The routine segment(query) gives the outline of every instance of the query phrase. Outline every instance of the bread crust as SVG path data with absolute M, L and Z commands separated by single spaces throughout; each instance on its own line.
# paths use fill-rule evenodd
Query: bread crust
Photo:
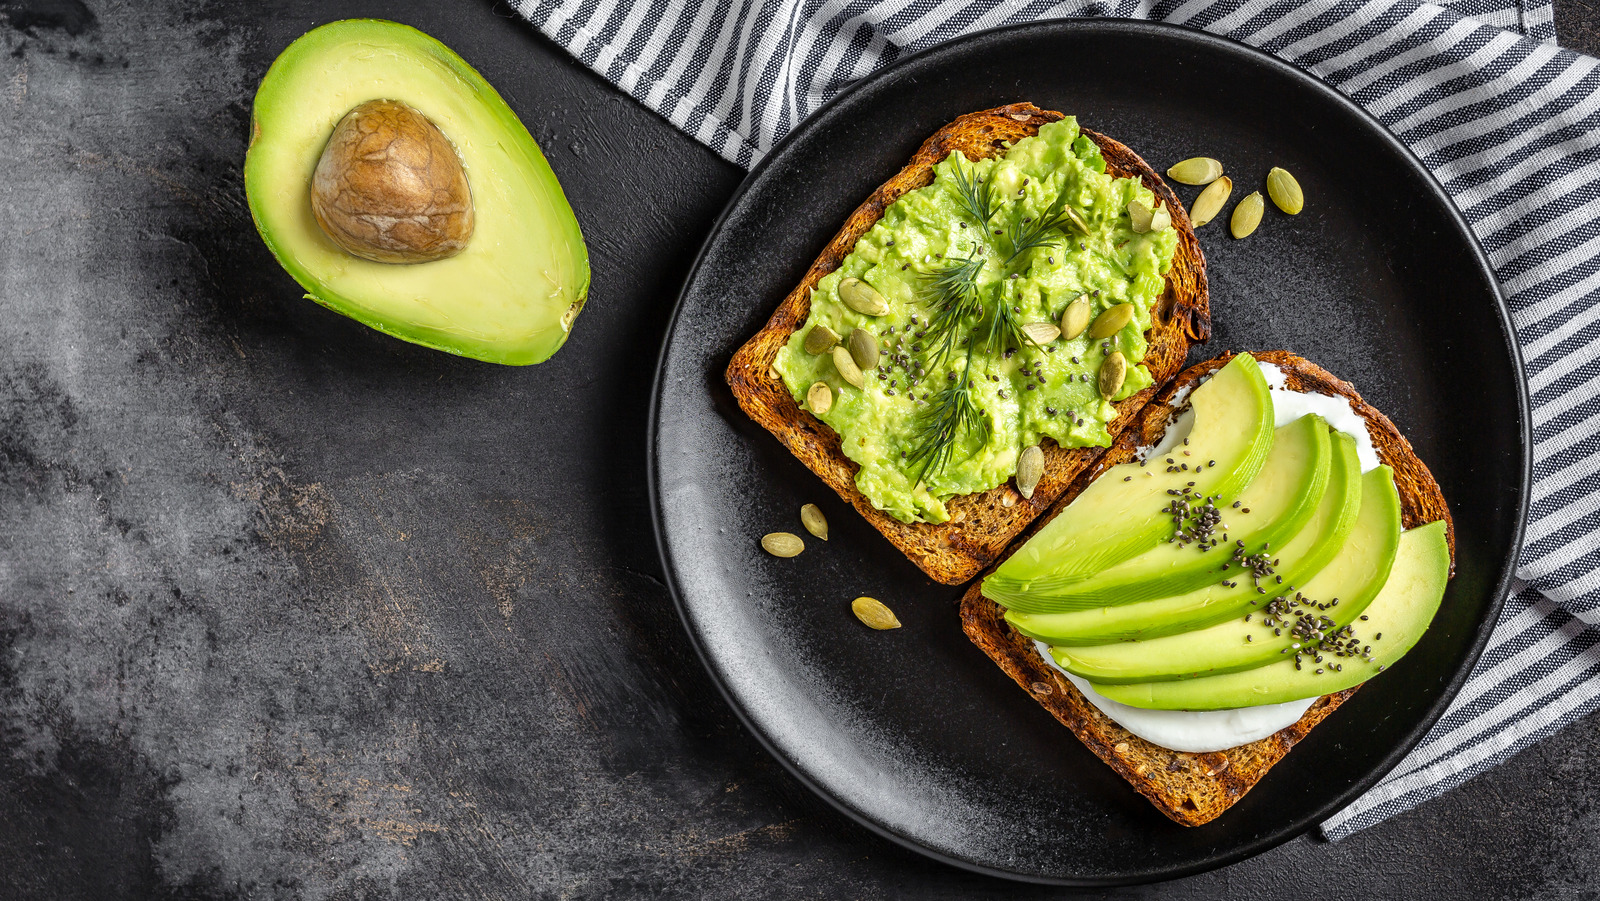
M 944 524 L 903 523 L 876 508 L 855 486 L 856 464 L 842 453 L 838 434 L 798 405 L 772 368 L 778 352 L 809 315 L 811 293 L 821 279 L 839 267 L 861 237 L 881 218 L 885 209 L 903 194 L 932 183 L 935 165 L 956 149 L 972 160 L 1002 155 L 1009 143 L 1036 134 L 1041 126 L 1065 118 L 1061 113 L 1019 103 L 964 115 L 929 136 L 908 164 L 859 206 L 818 256 L 800 283 L 784 298 L 765 326 L 733 354 L 725 376 L 741 409 L 769 431 L 935 581 L 947 584 L 963 583 L 991 563 L 1034 518 L 1048 508 L 1107 449 L 1096 447 L 1066 449 L 1045 438 L 1046 472 L 1030 499 L 1022 497 L 1009 482 L 985 492 L 952 498 L 947 504 L 952 518 Z M 1114 439 L 1183 365 L 1191 343 L 1205 341 L 1211 329 L 1204 258 L 1181 202 L 1150 166 L 1129 148 L 1106 136 L 1082 129 L 1100 148 L 1110 175 L 1138 178 L 1167 205 L 1180 238 L 1164 293 L 1156 302 L 1145 363 L 1154 378 L 1152 386 L 1116 404 L 1118 413 L 1106 428 Z
M 962 599 L 960 610 L 964 631 L 988 656 L 1096 754 L 1173 821 L 1192 827 L 1214 820 L 1246 794 L 1281 758 L 1360 687 L 1354 687 L 1319 699 L 1296 723 L 1266 738 L 1233 749 L 1209 753 L 1175 752 L 1136 737 L 1106 717 L 1039 655 L 1033 641 L 1017 632 L 1004 618 L 1002 608 L 982 595 L 976 581 Z M 1293 353 L 1271 351 L 1251 354 L 1259 361 L 1274 363 L 1284 371 L 1289 390 L 1343 396 L 1365 422 L 1380 460 L 1394 469 L 1405 528 L 1445 520 L 1454 576 L 1455 552 L 1453 521 L 1436 480 L 1405 438 L 1387 417 L 1364 401 L 1352 386 Z M 1133 459 L 1138 448 L 1158 442 L 1174 409 L 1169 402 L 1175 392 L 1222 367 L 1235 355 L 1229 354 L 1187 369 L 1143 409 L 1135 426 L 1124 431 L 1110 449 L 1076 480 L 1049 515 L 1038 520 L 1028 534 L 1041 528 L 1108 467 Z

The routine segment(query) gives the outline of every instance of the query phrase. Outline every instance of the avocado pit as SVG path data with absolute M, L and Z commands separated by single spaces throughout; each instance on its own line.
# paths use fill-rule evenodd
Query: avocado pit
M 463 251 L 473 234 L 475 219 L 472 197 L 464 169 L 453 145 L 434 123 L 416 109 L 394 100 L 378 99 L 359 104 L 339 121 L 323 150 L 312 178 L 311 205 L 316 221 L 329 238 L 343 250 L 362 259 L 386 263 L 418 263 L 446 259 Z

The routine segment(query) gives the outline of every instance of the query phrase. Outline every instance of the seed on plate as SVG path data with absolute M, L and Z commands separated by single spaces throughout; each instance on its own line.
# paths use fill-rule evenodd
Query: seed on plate
M 1304 203 L 1303 191 L 1297 180 L 1288 171 L 1275 166 L 1269 171 L 1267 179 L 1268 194 L 1276 206 L 1285 213 L 1295 215 L 1302 211 Z
M 1101 366 L 1098 379 L 1098 385 L 1101 395 L 1108 400 L 1115 396 L 1123 385 L 1126 375 L 1127 364 L 1124 355 L 1119 351 L 1115 351 L 1106 357 Z
M 1264 202 L 1260 192 L 1252 192 L 1236 205 L 1231 218 L 1230 229 L 1234 239 L 1242 239 L 1253 233 L 1259 225 L 1264 211 Z
M 826 325 L 818 324 L 808 332 L 804 342 L 804 347 L 807 352 L 814 355 L 819 355 L 830 350 L 839 343 L 839 335 Z
M 1019 456 L 1015 478 L 1017 491 L 1026 499 L 1031 499 L 1035 489 L 1044 474 L 1045 460 L 1042 449 L 1036 444 L 1024 449 Z
M 852 611 L 861 622 L 870 628 L 877 630 L 887 630 L 901 627 L 901 623 L 890 609 L 879 600 L 869 597 L 863 596 L 855 599 L 852 603 Z
M 801 553 L 804 549 L 804 542 L 799 536 L 788 532 L 773 532 L 762 537 L 761 544 L 766 551 L 774 556 L 782 558 L 791 558 Z
M 839 283 L 838 292 L 842 301 L 853 310 L 864 315 L 877 317 L 887 314 L 890 308 L 887 302 L 880 293 L 868 284 L 856 278 L 845 278 Z
M 856 328 L 851 332 L 848 343 L 848 348 L 851 356 L 859 368 L 864 371 L 874 370 L 878 365 L 880 353 L 877 341 L 871 333 L 861 328 Z
M 818 381 L 809 388 L 806 397 L 808 407 L 813 414 L 818 416 L 825 415 L 831 408 L 833 401 L 833 391 L 825 382 Z
M 1082 295 L 1068 305 L 1062 317 L 1060 326 L 1062 337 L 1069 340 L 1077 338 L 1088 326 L 1091 320 L 1092 309 L 1087 295 Z M 1076 356 L 1072 362 L 1078 362 Z
M 1167 173 L 1170 178 L 1187 185 L 1207 185 L 1222 175 L 1223 167 L 1219 160 L 1205 157 L 1196 157 L 1181 161 L 1170 168 Z
M 843 379 L 850 384 L 859 389 L 864 387 L 865 381 L 864 375 L 857 365 L 850 352 L 844 346 L 836 346 L 832 351 L 832 358 L 836 368 Z
M 1038 346 L 1043 346 L 1052 342 L 1061 335 L 1061 330 L 1057 325 L 1047 322 L 1034 322 L 1026 324 L 1022 328 L 1023 334 L 1029 341 Z
M 1110 307 L 1097 316 L 1089 330 L 1090 338 L 1097 340 L 1106 339 L 1118 333 L 1133 320 L 1134 310 L 1132 303 L 1120 303 Z
M 1231 195 L 1232 183 L 1230 178 L 1223 176 L 1211 182 L 1198 196 L 1191 207 L 1190 216 L 1192 225 L 1197 228 L 1206 224 L 1214 219 L 1222 209 Z
M 823 513 L 817 505 L 808 503 L 802 506 L 799 514 L 803 525 L 810 534 L 824 541 L 828 540 L 828 523 Z

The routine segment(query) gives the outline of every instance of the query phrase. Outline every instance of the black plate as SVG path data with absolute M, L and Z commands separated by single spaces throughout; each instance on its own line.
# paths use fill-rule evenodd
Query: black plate
M 946 862 L 1016 878 L 1081 885 L 1147 881 L 1202 871 L 1257 853 L 1306 830 L 1372 785 L 1422 737 L 1460 685 L 1486 639 L 1508 586 L 1528 493 L 1527 403 L 1505 306 L 1483 252 L 1433 177 L 1382 126 L 1330 88 L 1279 61 L 1235 42 L 1181 28 L 1112 20 L 1044 22 L 986 32 L 919 54 L 857 86 L 814 115 L 753 171 L 708 240 L 682 294 L 660 362 L 651 447 L 659 547 L 684 620 L 706 664 L 739 715 L 796 777 L 870 829 Z M 1357 694 L 1220 820 L 1192 830 L 1170 823 L 1029 698 L 963 636 L 955 611 L 960 589 L 933 584 L 736 406 L 721 374 L 733 350 L 759 328 L 851 210 L 907 160 L 926 136 L 961 113 L 1024 100 L 1068 113 L 1135 148 L 1158 169 L 1200 153 L 1223 159 L 1236 181 L 1235 200 L 1259 188 L 1273 164 L 1292 170 L 1305 188 L 1306 212 L 1292 219 L 1271 207 L 1255 236 L 1234 242 L 1221 221 L 1201 230 L 1210 276 L 1215 336 L 1191 355 L 1197 361 L 1227 349 L 1291 349 L 1348 379 L 1400 426 L 1439 479 L 1455 515 L 1459 566 L 1435 625 L 1402 664 Z M 796 511 L 806 501 L 819 503 L 832 524 L 832 540 L 788 561 L 766 556 L 756 540 L 770 530 L 800 530 Z M 854 621 L 848 603 L 862 593 L 888 601 L 906 628 L 877 634 Z

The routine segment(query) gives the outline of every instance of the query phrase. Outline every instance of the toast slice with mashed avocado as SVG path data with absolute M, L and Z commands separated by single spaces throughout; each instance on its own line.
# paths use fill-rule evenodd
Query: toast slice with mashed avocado
M 964 595 L 960 608 L 964 629 L 971 640 L 1028 693 L 1169 818 L 1187 827 L 1205 824 L 1223 813 L 1256 785 L 1274 765 L 1360 686 L 1332 693 L 1315 700 L 1297 722 L 1265 738 L 1222 751 L 1195 754 L 1170 750 L 1135 736 L 1102 713 L 1069 680 L 1043 659 L 1034 640 L 1017 631 L 1006 618 L 1004 609 L 983 595 L 980 580 Z M 1258 362 L 1275 364 L 1283 373 L 1285 390 L 1344 397 L 1366 426 L 1379 461 L 1393 470 L 1393 483 L 1399 497 L 1402 526 L 1409 529 L 1442 520 L 1453 573 L 1454 535 L 1445 501 L 1433 476 L 1392 422 L 1370 405 L 1348 384 L 1295 354 L 1273 351 L 1253 355 Z M 1121 433 L 1116 443 L 1062 493 L 1052 513 L 1035 523 L 1028 537 L 1044 527 L 1109 467 L 1136 459 L 1140 448 L 1157 445 L 1182 401 L 1200 381 L 1225 366 L 1233 354 L 1188 368 L 1139 413 L 1136 423 Z
M 1190 344 L 1208 338 L 1210 322 L 1203 256 L 1182 204 L 1152 168 L 1129 148 L 1058 113 L 1021 103 L 964 115 L 929 137 L 907 165 L 855 210 L 761 330 L 734 354 L 725 375 L 739 404 L 931 577 L 945 584 L 959 584 L 981 571 L 1111 445 L 1167 380 L 1181 370 Z

